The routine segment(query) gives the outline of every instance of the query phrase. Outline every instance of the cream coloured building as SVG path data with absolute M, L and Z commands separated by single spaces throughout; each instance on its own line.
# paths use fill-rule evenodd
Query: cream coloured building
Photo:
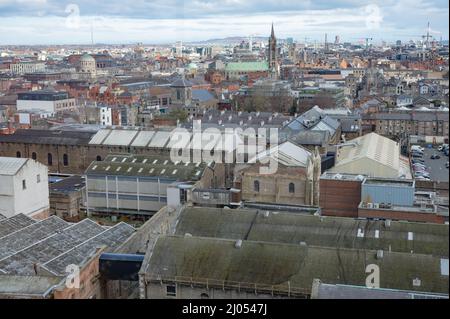
M 365 175 L 370 177 L 389 178 L 398 178 L 411 179 L 411 172 L 409 166 L 409 159 L 401 155 L 400 150 L 400 145 L 394 141 L 375 133 L 371 133 L 364 136 L 351 140 L 347 143 L 338 146 L 336 157 L 336 165 L 328 172 L 335 173 Z

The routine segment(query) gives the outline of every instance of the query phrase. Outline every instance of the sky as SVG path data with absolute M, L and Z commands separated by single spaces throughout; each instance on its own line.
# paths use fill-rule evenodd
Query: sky
M 427 30 L 427 22 L 431 23 L 431 35 L 438 39 L 448 40 L 449 18 L 449 0 L 248 0 L 39 0 L 0 0 L 0 45 L 65 44 L 90 44 L 92 29 L 95 43 L 126 44 L 141 42 L 147 44 L 169 44 L 178 41 L 188 42 L 237 36 L 269 36 L 272 21 L 275 26 L 275 31 L 278 38 L 291 37 L 301 42 L 323 41 L 327 32 L 330 43 L 339 34 L 341 41 L 362 42 L 364 37 L 373 38 L 373 42 L 404 40 L 420 40 Z

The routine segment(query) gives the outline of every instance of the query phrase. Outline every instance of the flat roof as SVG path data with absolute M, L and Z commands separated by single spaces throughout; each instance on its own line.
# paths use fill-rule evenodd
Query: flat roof
M 19 298 L 34 297 L 45 297 L 46 293 L 53 287 L 61 283 L 64 279 L 64 277 L 59 277 L 51 276 L 53 277 L 41 276 L 22 276 L 0 275 L 0 299 L 3 296 L 8 297 L 15 296 Z

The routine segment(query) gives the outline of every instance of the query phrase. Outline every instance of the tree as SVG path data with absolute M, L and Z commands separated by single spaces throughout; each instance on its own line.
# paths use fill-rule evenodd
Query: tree
M 188 113 L 183 109 L 175 109 L 170 112 L 170 116 L 176 119 L 177 121 L 178 119 L 180 123 L 185 123 L 188 118 Z

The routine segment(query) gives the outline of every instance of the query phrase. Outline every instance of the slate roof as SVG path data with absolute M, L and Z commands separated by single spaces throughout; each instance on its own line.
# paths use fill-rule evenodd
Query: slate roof
M 92 132 L 66 131 L 35 130 L 35 129 L 24 130 L 20 129 L 11 135 L 0 135 L 0 143 L 13 143 L 36 144 L 45 144 L 49 145 L 53 144 L 62 145 L 87 145 L 92 137 L 96 133 Z

